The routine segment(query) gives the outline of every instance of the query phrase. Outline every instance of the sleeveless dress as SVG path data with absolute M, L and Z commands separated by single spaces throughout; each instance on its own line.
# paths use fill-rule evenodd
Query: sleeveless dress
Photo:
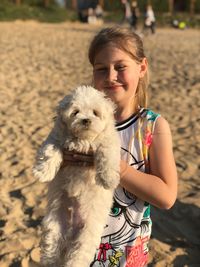
M 152 223 L 150 217 L 150 207 L 149 203 L 142 201 L 119 185 L 115 191 L 113 206 L 108 217 L 101 240 L 101 243 L 98 248 L 93 261 L 89 267 L 143 267 L 147 265 L 148 259 L 148 243 L 151 233 L 151 229 Z M 116 129 L 118 130 L 121 140 L 121 158 L 130 164 L 129 165 L 138 170 L 148 173 L 149 169 L 149 159 L 148 155 L 149 148 L 152 142 L 152 134 L 154 130 L 155 123 L 159 115 L 148 109 L 141 108 L 138 113 L 134 114 L 126 120 L 116 125 Z

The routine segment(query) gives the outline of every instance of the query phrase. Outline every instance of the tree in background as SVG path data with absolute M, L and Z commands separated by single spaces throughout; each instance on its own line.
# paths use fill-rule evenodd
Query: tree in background
M 162 0 L 164 1 L 156 0 L 140 0 L 139 2 L 138 0 L 138 5 L 141 10 L 143 10 L 147 3 L 151 4 L 155 7 L 156 11 L 157 9 L 162 12 L 166 12 L 168 9 L 168 11 L 172 16 L 176 8 L 176 6 L 184 6 L 190 14 L 190 16 L 194 16 L 195 12 L 199 12 L 200 8 L 200 1 L 192 0 L 182 1 L 184 0 Z M 103 8 L 106 10 L 115 10 L 121 8 L 121 4 L 120 6 L 121 1 L 119 0 L 106 0 L 108 1 L 102 0 L 94 0 L 94 2 L 98 2 L 101 6 Z M 78 5 L 78 2 L 86 3 L 90 1 L 91 2 L 93 1 L 91 0 L 59 0 L 64 3 L 63 7 L 70 7 L 76 10 Z M 60 1 L 58 0 L 34 0 L 39 4 L 43 4 L 44 7 L 48 7 L 50 4 L 55 3 Z M 11 2 L 15 3 L 16 5 L 20 5 L 23 3 L 29 3 L 29 1 L 27 0 L 8 0 Z
M 191 0 L 189 1 L 190 5 L 189 3 L 189 8 L 190 16 L 193 16 L 195 12 L 195 8 L 196 0 Z M 177 1 L 173 0 L 168 0 L 168 1 L 169 10 L 170 14 L 173 14 L 174 10 L 174 6 Z
M 98 1 L 100 6 L 103 8 L 104 6 L 104 0 L 100 0 Z
M 196 0 L 190 0 L 190 15 L 193 16 L 195 12 L 195 6 Z
M 50 3 L 50 1 L 48 0 L 43 0 L 44 7 L 48 7 Z
M 50 0 L 41 0 L 41 2 L 43 2 L 44 7 L 48 7 L 50 3 Z M 16 5 L 20 5 L 22 2 L 22 0 L 14 0 L 14 2 Z
M 174 1 L 172 0 L 168 0 L 169 9 L 169 13 L 172 14 L 173 14 L 173 9 Z
M 15 0 L 15 4 L 18 5 L 22 4 L 21 3 L 21 0 Z

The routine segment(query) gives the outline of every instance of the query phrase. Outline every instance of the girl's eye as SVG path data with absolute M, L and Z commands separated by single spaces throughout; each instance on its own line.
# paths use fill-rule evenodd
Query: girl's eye
M 106 68 L 102 67 L 100 67 L 96 69 L 95 68 L 94 72 L 105 72 L 106 70 Z
M 122 210 L 120 207 L 114 207 L 116 206 L 112 207 L 111 212 L 110 210 L 110 215 L 114 217 L 119 216 L 121 214 Z
M 125 70 L 126 68 L 126 66 L 122 65 L 120 65 L 116 67 L 116 70 L 121 71 Z

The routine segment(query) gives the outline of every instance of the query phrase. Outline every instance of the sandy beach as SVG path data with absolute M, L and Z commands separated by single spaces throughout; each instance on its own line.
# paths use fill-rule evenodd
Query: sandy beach
M 43 24 L 32 21 L 28 22 L 0 22 L 0 158 L 0 267 L 39 267 L 39 246 L 41 230 L 41 221 L 45 213 L 46 199 L 46 185 L 39 182 L 34 178 L 31 171 L 36 151 L 51 129 L 56 105 L 68 91 L 78 85 L 91 83 L 91 68 L 87 59 L 87 50 L 89 42 L 100 26 L 94 26 L 77 23 Z M 179 177 L 178 197 L 173 209 L 166 211 L 162 211 L 152 207 L 153 231 L 150 246 L 150 266 L 159 267 L 200 267 L 200 135 L 200 30 L 187 29 L 183 31 L 172 29 L 157 29 L 156 34 L 143 37 L 151 72 L 150 99 L 149 106 L 155 111 L 163 115 L 169 122 L 171 127 L 173 138 L 174 153 Z

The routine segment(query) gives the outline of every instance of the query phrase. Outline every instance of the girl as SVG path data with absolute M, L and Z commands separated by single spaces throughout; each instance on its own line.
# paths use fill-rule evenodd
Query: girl
M 170 209 L 176 200 L 177 192 L 177 176 L 176 167 L 172 150 L 172 141 L 170 129 L 167 122 L 164 118 L 147 108 L 148 64 L 143 48 L 143 44 L 139 36 L 133 32 L 121 27 L 103 28 L 94 38 L 90 44 L 89 53 L 89 60 L 93 68 L 93 82 L 96 89 L 104 92 L 116 105 L 116 127 L 121 138 L 121 169 L 120 173 L 121 181 L 114 195 L 114 202 L 113 207 L 109 215 L 99 247 L 93 261 L 90 266 L 101 266 L 110 267 L 114 266 L 127 267 L 142 267 L 147 265 L 148 261 L 148 243 L 151 233 L 150 204 L 162 209 Z M 65 151 L 65 159 L 69 162 L 75 161 L 75 165 L 85 160 L 89 164 L 93 163 L 92 155 L 84 155 L 70 154 Z

